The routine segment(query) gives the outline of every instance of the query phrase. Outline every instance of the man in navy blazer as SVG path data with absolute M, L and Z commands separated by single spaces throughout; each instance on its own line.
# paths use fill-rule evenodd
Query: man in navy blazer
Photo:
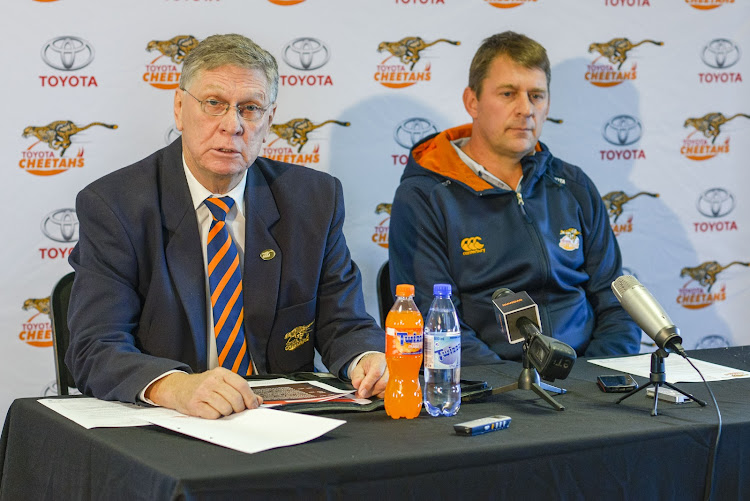
M 70 345 L 65 359 L 81 392 L 103 399 L 157 404 L 191 415 L 213 418 L 256 407 L 262 402 L 239 375 L 218 365 L 208 295 L 205 235 L 211 218 L 202 200 L 209 196 L 233 196 L 236 204 L 226 222 L 239 251 L 242 273 L 245 338 L 252 363 L 259 374 L 311 371 L 316 348 L 330 372 L 351 380 L 361 397 L 383 394 L 387 380 L 383 332 L 365 310 L 358 267 L 352 262 L 343 233 L 344 207 L 341 183 L 327 173 L 257 157 L 267 137 L 277 105 L 278 71 L 274 57 L 242 35 L 220 35 L 207 38 L 187 55 L 174 101 L 175 123 L 183 135 L 167 147 L 134 164 L 95 181 L 79 193 L 76 204 L 81 237 L 69 260 L 76 273 L 69 308 Z

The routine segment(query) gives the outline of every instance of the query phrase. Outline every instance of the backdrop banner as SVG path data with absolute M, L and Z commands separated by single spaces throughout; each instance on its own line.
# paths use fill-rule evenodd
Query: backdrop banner
M 728 0 L 132 0 L 119 2 L 90 0 L 15 0 L 0 7 L 3 28 L 13 42 L 1 81 L 4 117 L 0 125 L 3 195 L 18 231 L 7 242 L 0 313 L 3 385 L 0 402 L 3 414 L 14 398 L 56 394 L 49 301 L 54 283 L 71 270 L 67 259 L 78 238 L 75 195 L 91 181 L 142 158 L 180 137 L 173 120 L 173 100 L 185 55 L 203 38 L 215 33 L 240 33 L 250 37 L 277 57 L 280 73 L 278 111 L 261 155 L 331 173 L 343 182 L 346 205 L 345 236 L 361 272 L 368 311 L 377 319 L 376 275 L 387 256 L 390 207 L 411 146 L 425 135 L 471 121 L 461 102 L 472 56 L 485 37 L 509 29 L 528 35 L 546 46 L 552 65 L 550 118 L 541 137 L 555 155 L 583 168 L 596 184 L 609 209 L 610 221 L 620 245 L 625 269 L 648 288 L 681 330 L 686 349 L 749 344 L 750 333 L 743 328 L 750 296 L 750 206 L 748 202 L 750 138 L 750 62 L 750 1 Z

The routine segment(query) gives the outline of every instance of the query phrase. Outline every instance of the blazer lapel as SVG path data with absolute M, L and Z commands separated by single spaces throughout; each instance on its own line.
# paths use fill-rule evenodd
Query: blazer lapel
M 183 168 L 181 140 L 177 139 L 165 152 L 165 157 L 160 165 L 160 175 L 161 209 L 167 242 L 165 251 L 168 270 L 174 282 L 174 287 L 186 314 L 196 352 L 197 372 L 207 371 L 207 320 L 205 284 L 205 274 L 200 237 L 196 218 Z
M 282 255 L 280 247 L 270 232 L 272 226 L 279 218 L 279 213 L 269 185 L 255 163 L 249 167 L 245 195 L 245 212 L 246 220 L 245 251 L 243 277 L 243 289 L 245 320 L 245 331 L 250 353 L 260 374 L 267 373 L 266 356 L 268 342 L 275 315 L 281 273 Z

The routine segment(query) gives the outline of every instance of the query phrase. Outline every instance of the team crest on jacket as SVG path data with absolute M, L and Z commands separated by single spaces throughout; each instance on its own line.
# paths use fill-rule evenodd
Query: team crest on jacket
M 463 255 L 465 256 L 478 253 L 485 253 L 485 246 L 481 243 L 482 237 L 476 236 L 474 237 L 469 237 L 462 239 L 460 245 L 463 251 Z
M 581 233 L 577 229 L 573 228 L 569 228 L 564 230 L 560 230 L 561 239 L 560 237 L 559 247 L 567 251 L 573 251 L 578 249 L 580 245 L 580 241 L 579 237 Z
M 286 333 L 284 337 L 286 341 L 285 351 L 292 351 L 310 340 L 310 333 L 315 320 L 306 325 L 302 325 L 294 328 L 290 332 Z

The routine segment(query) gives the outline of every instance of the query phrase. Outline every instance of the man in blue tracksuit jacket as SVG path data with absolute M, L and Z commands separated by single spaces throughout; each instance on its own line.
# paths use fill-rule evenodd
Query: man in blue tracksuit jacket
M 549 109 L 549 62 L 543 46 L 523 35 L 504 31 L 485 40 L 472 61 L 468 85 L 462 100 L 474 123 L 453 128 L 424 139 L 413 148 L 393 202 L 390 225 L 389 250 L 391 285 L 406 283 L 415 284 L 417 305 L 425 315 L 432 299 L 433 283 L 450 283 L 462 326 L 462 365 L 488 364 L 503 359 L 521 359 L 521 344 L 510 344 L 498 326 L 491 296 L 495 290 L 503 286 L 515 292 L 526 291 L 538 305 L 543 333 L 571 345 L 580 357 L 638 353 L 641 331 L 619 304 L 609 285 L 622 274 L 620 253 L 602 198 L 588 176 L 579 168 L 554 157 L 538 139 Z

